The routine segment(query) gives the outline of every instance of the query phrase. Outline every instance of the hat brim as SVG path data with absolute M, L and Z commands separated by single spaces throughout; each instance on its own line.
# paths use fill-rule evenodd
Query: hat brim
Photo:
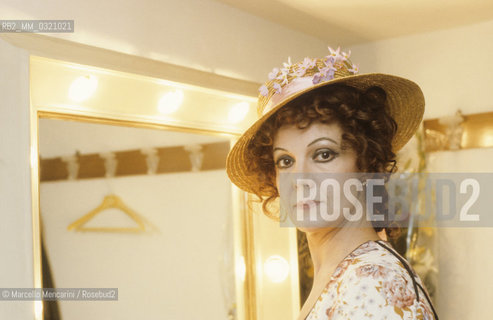
M 250 158 L 247 153 L 248 151 L 247 147 L 264 122 L 281 108 L 291 101 L 304 94 L 317 88 L 334 84 L 341 83 L 365 90 L 373 86 L 378 86 L 385 90 L 387 97 L 388 112 L 397 123 L 397 131 L 394 137 L 392 144 L 394 152 L 400 150 L 412 137 L 418 128 L 423 118 L 425 102 L 423 93 L 418 85 L 412 81 L 401 77 L 378 73 L 371 73 L 348 76 L 331 80 L 317 84 L 286 97 L 260 118 L 243 133 L 229 152 L 226 163 L 226 167 L 227 173 L 231 181 L 241 189 L 251 193 L 256 193 L 256 174 L 248 170 L 248 162 Z

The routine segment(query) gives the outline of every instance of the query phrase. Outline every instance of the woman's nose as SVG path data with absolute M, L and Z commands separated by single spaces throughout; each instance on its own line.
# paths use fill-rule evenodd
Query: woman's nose
M 310 173 L 307 169 L 307 168 L 302 167 L 301 169 L 296 171 L 297 172 L 291 172 L 289 178 L 291 182 L 293 188 L 296 190 L 301 188 L 308 189 L 312 188 L 313 181 L 314 181 L 313 177 L 313 173 Z

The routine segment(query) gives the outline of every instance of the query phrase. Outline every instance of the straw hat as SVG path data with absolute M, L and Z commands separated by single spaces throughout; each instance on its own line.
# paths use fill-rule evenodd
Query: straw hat
M 280 68 L 274 68 L 269 75 L 269 81 L 259 88 L 258 113 L 259 118 L 239 139 L 228 154 L 226 166 L 227 173 L 231 181 L 244 191 L 255 193 L 257 182 L 256 173 L 249 170 L 251 161 L 255 161 L 248 153 L 248 146 L 251 141 L 264 122 L 278 110 L 294 99 L 314 89 L 336 83 L 349 85 L 364 90 L 373 86 L 378 86 L 385 90 L 387 97 L 388 112 L 396 122 L 398 127 L 392 143 L 394 153 L 402 148 L 411 138 L 419 127 L 423 117 L 425 103 L 423 93 L 417 84 L 409 80 L 396 76 L 378 73 L 358 74 L 358 67 L 349 60 L 350 53 L 340 52 L 340 48 L 334 50 L 329 47 L 329 55 L 315 59 L 306 58 L 300 62 L 292 64 L 290 59 Z

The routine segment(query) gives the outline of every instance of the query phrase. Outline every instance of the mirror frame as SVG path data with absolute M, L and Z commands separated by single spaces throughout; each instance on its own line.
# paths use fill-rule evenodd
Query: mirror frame
M 31 58 L 41 57 L 123 72 L 168 80 L 245 96 L 256 97 L 259 83 L 240 80 L 144 58 L 36 34 L 1 34 L 0 38 L 17 47 L 26 50 Z M 40 210 L 39 195 L 39 151 L 38 118 L 45 118 L 84 121 L 88 122 L 156 129 L 171 129 L 177 131 L 222 135 L 231 138 L 232 144 L 239 133 L 214 130 L 198 129 L 191 127 L 171 125 L 165 122 L 143 121 L 122 116 L 116 112 L 101 117 L 97 112 L 75 110 L 67 106 L 34 105 L 31 98 L 30 109 L 30 146 L 32 230 L 34 288 L 42 288 Z M 235 280 L 237 320 L 253 320 L 257 318 L 256 293 L 256 267 L 253 243 L 253 220 L 246 202 L 248 195 L 232 185 L 234 252 L 235 270 L 242 257 L 245 265 L 245 278 L 240 280 L 237 274 Z M 43 320 L 43 301 L 34 301 L 34 319 Z
M 40 195 L 39 190 L 40 186 L 39 163 L 39 119 L 53 119 L 123 126 L 127 127 L 177 131 L 180 132 L 221 136 L 229 138 L 232 147 L 238 135 L 219 133 L 212 131 L 172 126 L 161 123 L 146 123 L 112 119 L 112 118 L 93 117 L 86 114 L 82 115 L 76 115 L 69 113 L 61 113 L 58 109 L 54 111 L 48 107 L 34 108 L 31 121 L 31 158 L 33 211 L 32 209 L 34 288 L 43 288 L 42 267 L 40 208 Z M 237 271 L 235 275 L 235 295 L 236 306 L 235 310 L 238 320 L 257 320 L 255 277 L 255 255 L 253 251 L 253 223 L 251 217 L 248 213 L 247 194 L 231 184 L 232 188 L 231 192 L 233 220 L 233 258 L 236 271 L 239 259 L 245 262 L 245 270 L 244 281 L 240 280 Z M 35 320 L 43 320 L 43 301 L 35 301 Z

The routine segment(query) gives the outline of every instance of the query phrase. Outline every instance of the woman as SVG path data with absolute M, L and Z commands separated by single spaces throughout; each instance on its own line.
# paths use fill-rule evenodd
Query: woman
M 349 59 L 349 54 L 329 48 L 329 55 L 318 59 L 306 58 L 297 64 L 285 63 L 282 69 L 275 68 L 269 75 L 269 81 L 260 88 L 259 103 L 259 119 L 239 139 L 227 157 L 227 171 L 232 182 L 242 189 L 262 198 L 264 213 L 279 220 L 281 213 L 271 211 L 269 204 L 281 195 L 281 212 L 285 213 L 301 232 L 305 232 L 314 266 L 314 279 L 312 289 L 300 313 L 299 319 L 438 319 L 428 295 L 419 277 L 405 260 L 394 250 L 389 242 L 380 239 L 379 231 L 391 237 L 394 230 L 386 220 L 380 224 L 368 219 L 366 201 L 358 208 L 352 201 L 336 206 L 322 193 L 314 197 L 311 189 L 319 188 L 327 175 L 347 175 L 349 181 L 350 173 L 371 173 L 390 174 L 396 171 L 395 154 L 412 136 L 421 122 L 424 110 L 424 100 L 421 90 L 415 83 L 399 77 L 381 74 L 357 74 L 357 68 Z M 357 186 L 358 199 L 365 199 L 364 183 Z M 304 178 L 313 177 L 313 183 L 303 184 L 299 178 L 300 172 Z M 372 207 L 377 214 L 386 214 L 385 206 Z M 354 216 L 342 210 L 351 203 Z M 307 189 L 312 198 L 305 197 Z M 383 198 L 387 195 L 384 187 Z

